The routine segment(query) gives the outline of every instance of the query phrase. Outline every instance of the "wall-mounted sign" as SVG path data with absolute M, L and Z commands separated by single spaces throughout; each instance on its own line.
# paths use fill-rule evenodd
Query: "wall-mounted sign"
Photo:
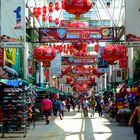
M 4 58 L 4 49 L 2 48 L 0 48 L 0 66 L 3 66 Z
M 16 63 L 16 48 L 5 48 L 5 60 L 10 63 L 15 65 Z
M 23 47 L 23 42 L 25 38 L 24 36 L 26 32 L 24 31 L 26 30 L 25 23 L 25 7 L 24 9 L 25 4 L 25 0 L 1 0 L 1 6 L 0 4 L 1 14 L 0 12 L 1 20 L 1 30 L 0 37 L 1 47 Z
M 136 46 L 140 46 L 140 0 L 134 0 L 136 1 L 129 0 L 125 0 L 125 29 L 126 41 L 126 45 L 131 47 L 132 45 L 132 47 Z

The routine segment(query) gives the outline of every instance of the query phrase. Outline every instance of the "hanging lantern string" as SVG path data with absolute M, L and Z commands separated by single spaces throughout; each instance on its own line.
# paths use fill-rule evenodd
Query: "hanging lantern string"
M 103 0 L 103 4 L 100 0 L 99 1 L 101 5 L 105 11 L 109 16 L 111 21 L 112 21 L 114 27 L 116 27 L 116 25 L 108 9 L 104 1 Z
M 61 5 L 60 15 L 59 13 L 59 19 L 62 19 L 63 16 L 62 7 Z M 60 27 L 60 21 L 58 26 Z
M 101 16 L 98 8 L 97 5 L 95 5 L 94 10 L 96 11 L 97 8 L 97 14 L 98 18 L 101 22 L 102 25 L 105 26 L 102 19 L 101 20 Z
M 44 0 L 44 6 L 48 4 L 45 2 L 47 0 Z M 47 26 L 46 25 L 45 21 L 43 27 Z M 46 15 L 46 20 L 48 18 Z

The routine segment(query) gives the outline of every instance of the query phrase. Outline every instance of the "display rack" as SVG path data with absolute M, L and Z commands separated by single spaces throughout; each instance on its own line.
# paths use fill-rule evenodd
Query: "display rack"
M 5 87 L 3 93 L 3 103 L 2 107 L 3 111 L 2 128 L 2 136 L 0 137 L 5 137 L 5 134 L 8 133 L 13 134 L 11 133 L 19 134 L 19 133 L 23 134 L 23 137 L 26 137 L 27 129 L 27 109 L 26 96 L 26 92 L 24 92 L 22 88 L 12 87 Z
M 42 108 L 42 102 L 45 96 L 45 93 L 43 91 L 39 91 L 41 92 L 38 92 L 38 95 L 35 102 L 35 109 L 36 107 L 39 111 L 40 112 L 36 113 L 35 118 L 36 120 L 40 120 L 41 119 L 42 121 L 43 117 L 43 108 L 42 110 L 43 106 Z

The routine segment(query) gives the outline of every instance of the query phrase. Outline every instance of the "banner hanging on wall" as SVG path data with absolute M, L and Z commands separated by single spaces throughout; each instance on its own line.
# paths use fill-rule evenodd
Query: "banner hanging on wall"
M 125 32 L 126 40 L 126 44 L 128 47 L 131 46 L 129 47 L 133 46 L 132 47 L 136 46 L 140 46 L 140 0 L 133 0 L 135 1 L 129 0 L 125 0 Z
M 26 29 L 25 24 L 25 0 L 1 0 L 1 14 L 0 12 L 1 20 L 1 30 L 0 39 L 1 45 L 0 47 L 23 47 L 23 42 L 25 38 Z
M 2 48 L 0 48 L 0 66 L 3 66 L 4 58 L 4 49 Z
M 4 51 L 5 57 L 5 61 L 9 62 L 10 63 L 15 65 L 16 63 L 16 48 L 5 48 L 5 53 Z

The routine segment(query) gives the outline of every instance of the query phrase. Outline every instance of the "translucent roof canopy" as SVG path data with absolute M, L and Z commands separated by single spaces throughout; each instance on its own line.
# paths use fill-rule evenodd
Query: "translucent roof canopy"
M 91 8 L 89 12 L 86 13 L 81 15 L 80 21 L 88 22 L 90 27 L 95 26 L 120 26 L 123 24 L 124 20 L 124 0 L 92 0 L 93 2 L 92 8 Z M 45 5 L 47 5 L 51 2 L 53 4 L 56 2 L 54 1 L 59 1 L 61 5 L 61 0 L 26 0 L 27 9 L 28 7 L 32 13 L 33 9 L 33 7 L 41 7 Z M 75 15 L 69 13 L 65 11 L 65 10 L 61 8 L 59 11 L 55 11 L 51 14 L 54 20 L 56 18 L 63 19 L 66 21 L 71 21 L 75 20 Z M 38 26 L 44 27 L 55 26 L 54 23 L 48 24 L 46 20 L 45 25 L 40 18 L 35 22 L 39 22 Z

